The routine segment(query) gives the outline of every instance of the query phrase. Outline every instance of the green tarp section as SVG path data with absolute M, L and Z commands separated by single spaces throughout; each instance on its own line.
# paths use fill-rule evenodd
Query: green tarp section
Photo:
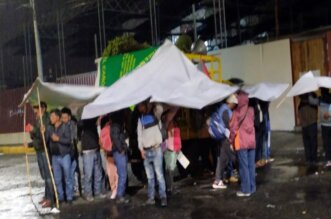
M 99 86 L 110 86 L 119 79 L 136 68 L 142 66 L 150 60 L 154 54 L 157 48 L 153 47 L 149 47 L 149 48 L 119 55 L 115 56 L 108 57 L 104 57 L 100 60 L 99 64 L 100 78 L 99 82 Z

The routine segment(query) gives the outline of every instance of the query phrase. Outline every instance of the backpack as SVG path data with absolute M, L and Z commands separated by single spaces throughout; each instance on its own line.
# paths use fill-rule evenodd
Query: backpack
M 147 115 L 141 116 L 141 118 L 140 120 L 143 127 L 143 129 L 147 129 L 156 126 L 158 126 L 162 136 L 162 141 L 164 141 L 168 138 L 167 133 L 166 127 L 162 124 L 160 124 L 158 120 L 154 115 L 149 114 Z
M 159 123 L 159 122 L 155 116 L 153 115 L 148 114 L 148 115 L 141 116 L 140 120 L 142 125 L 144 129 L 147 129 L 160 124 Z
M 111 132 L 111 126 L 109 122 L 107 123 L 106 123 L 104 127 L 101 129 L 100 136 L 101 147 L 102 147 L 104 151 L 109 152 L 113 151 L 112 150 L 112 142 L 110 134 Z
M 227 128 L 225 126 L 224 122 L 222 118 L 223 113 L 227 111 L 229 114 L 230 119 L 232 115 L 232 114 L 231 110 L 225 105 L 227 104 L 223 104 L 213 113 L 210 119 L 209 129 L 208 130 L 211 137 L 217 140 L 225 139 L 226 137 L 226 132 Z

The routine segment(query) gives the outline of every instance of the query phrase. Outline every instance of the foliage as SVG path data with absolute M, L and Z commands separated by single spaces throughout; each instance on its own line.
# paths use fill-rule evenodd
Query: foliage
M 114 56 L 120 54 L 131 52 L 137 50 L 145 49 L 151 46 L 147 43 L 141 43 L 137 42 L 132 34 L 131 34 L 126 33 L 121 36 L 116 37 L 108 42 L 108 44 L 104 51 L 102 55 L 104 57 L 110 56 Z
M 175 44 L 182 52 L 186 53 L 190 53 L 191 51 L 192 40 L 190 36 L 185 34 L 184 34 L 180 36 L 179 37 L 176 42 Z

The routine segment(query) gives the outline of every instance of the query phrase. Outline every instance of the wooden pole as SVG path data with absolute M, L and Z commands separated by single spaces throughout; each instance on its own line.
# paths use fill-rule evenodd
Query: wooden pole
M 285 97 L 277 104 L 276 109 L 277 109 L 284 103 L 287 98 L 288 97 Z
M 55 197 L 56 201 L 56 206 L 59 210 L 59 202 L 58 198 L 57 189 L 55 183 L 53 174 L 47 149 L 45 137 L 44 133 L 41 134 L 42 137 L 43 145 L 45 153 L 48 166 L 48 168 L 50 172 L 51 179 L 54 190 Z M 39 105 L 40 123 L 41 127 L 43 127 L 44 126 L 42 116 L 41 110 L 40 97 L 39 88 L 37 87 L 38 105 Z
M 25 129 L 26 123 L 26 104 L 24 104 L 24 118 L 23 131 L 24 129 L 23 139 L 25 150 L 25 154 L 26 168 L 28 180 L 29 188 L 29 193 L 31 200 L 32 198 L 32 191 L 31 184 L 30 167 L 28 157 L 27 151 L 28 147 L 26 137 L 26 133 Z

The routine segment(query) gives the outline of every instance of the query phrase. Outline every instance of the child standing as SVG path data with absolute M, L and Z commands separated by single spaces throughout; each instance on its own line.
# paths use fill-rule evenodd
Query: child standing
M 166 181 L 167 191 L 170 194 L 174 192 L 173 180 L 174 176 L 174 172 L 176 167 L 177 159 L 178 154 L 181 150 L 182 145 L 181 140 L 180 129 L 177 124 L 178 123 L 174 120 L 173 120 L 169 123 L 168 128 L 168 138 L 166 141 L 167 148 L 164 154 L 165 162 L 165 170 L 166 172 L 165 177 Z

